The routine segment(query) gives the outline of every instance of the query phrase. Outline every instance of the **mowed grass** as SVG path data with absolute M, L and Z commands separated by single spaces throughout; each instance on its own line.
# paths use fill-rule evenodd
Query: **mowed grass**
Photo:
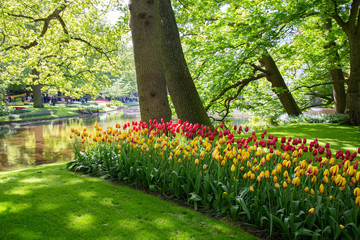
M 223 221 L 213 219 L 191 210 L 126 187 L 112 184 L 107 181 L 70 172 L 65 169 L 65 163 L 59 163 L 0 173 L 0 239 L 24 239 L 28 240 L 35 239 L 241 239 L 248 240 L 256 238 L 241 229 Z
M 342 150 L 357 151 L 358 147 L 360 147 L 360 137 L 359 126 L 351 126 L 335 124 L 327 123 L 321 123 L 317 124 L 314 123 L 310 124 L 294 124 L 275 127 L 268 129 L 268 134 L 273 134 L 274 136 L 278 136 L 279 140 L 280 140 L 282 136 L 296 138 L 307 138 L 308 143 L 316 138 L 318 139 L 320 145 L 324 146 L 327 141 L 330 145 L 330 149 L 336 151 L 342 149 Z M 332 153 L 335 155 L 335 152 Z

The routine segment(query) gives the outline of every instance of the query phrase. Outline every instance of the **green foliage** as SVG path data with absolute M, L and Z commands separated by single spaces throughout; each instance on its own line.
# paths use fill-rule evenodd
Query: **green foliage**
M 48 116 L 56 114 L 57 110 L 39 110 L 41 111 L 30 112 L 26 111 L 25 113 L 19 114 L 13 114 L 9 115 L 9 119 L 21 119 L 35 117 L 39 117 Z
M 41 84 L 44 90 L 51 92 L 60 91 L 75 97 L 85 94 L 97 95 L 101 89 L 109 85 L 111 76 L 120 76 L 120 72 L 127 69 L 127 62 L 119 60 L 125 55 L 130 55 L 129 50 L 122 47 L 127 40 L 121 27 L 109 25 L 105 16 L 116 7 L 115 2 L 111 1 L 106 4 L 102 1 L 93 1 L 85 0 L 62 3 L 50 0 L 42 1 L 36 1 L 2 1 L 0 4 L 2 11 L 0 15 L 1 26 L 0 55 L 0 67 L 1 71 L 0 78 L 5 85 L 14 84 L 30 85 Z M 121 66 L 113 63 L 118 62 L 124 66 Z
M 10 109 L 6 106 L 4 102 L 1 102 L 0 105 L 0 116 L 5 116 L 10 114 L 11 113 L 11 109 Z
M 303 114 L 297 117 L 295 116 L 290 116 L 283 120 L 284 125 L 285 124 L 302 123 L 335 123 L 344 124 L 344 114 L 307 114 L 305 115 Z
M 101 111 L 103 109 L 99 106 L 82 106 L 78 108 L 78 112 L 85 114 L 97 113 Z

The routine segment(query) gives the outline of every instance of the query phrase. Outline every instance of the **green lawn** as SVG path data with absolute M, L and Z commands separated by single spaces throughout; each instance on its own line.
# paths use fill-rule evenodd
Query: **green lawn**
M 268 130 L 268 134 L 272 134 L 280 139 L 282 136 L 296 138 L 307 138 L 308 141 L 312 141 L 314 138 L 318 138 L 319 143 L 323 146 L 328 141 L 332 150 L 337 150 L 341 149 L 344 150 L 357 151 L 357 148 L 360 147 L 360 137 L 359 126 L 349 126 L 327 123 L 313 123 L 311 124 L 297 124 L 287 125 L 270 128 Z
M 76 174 L 65 170 L 65 163 L 40 166 L 12 171 L 0 172 L 0 239 L 22 239 L 26 240 L 37 239 L 245 239 L 257 239 L 244 231 L 225 222 L 213 219 L 191 210 L 126 187 L 112 184 L 104 180 Z

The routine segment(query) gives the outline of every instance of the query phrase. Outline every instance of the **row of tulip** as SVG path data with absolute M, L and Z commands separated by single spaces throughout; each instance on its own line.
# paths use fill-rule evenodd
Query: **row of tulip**
M 321 147 L 317 139 L 310 141 L 306 139 L 278 137 L 268 134 L 266 130 L 258 135 L 254 132 L 242 136 L 250 129 L 234 126 L 230 129 L 221 124 L 212 131 L 209 127 L 172 121 L 165 123 L 154 120 L 147 123 L 140 121 L 103 129 L 95 123 L 95 132 L 91 133 L 85 128 L 80 130 L 72 129 L 71 138 L 75 137 L 82 143 L 75 145 L 75 158 L 68 166 L 70 170 L 78 171 L 119 180 L 181 199 L 193 205 L 195 209 L 201 208 L 218 215 L 228 214 L 234 219 L 247 222 L 269 229 L 271 236 L 275 230 L 289 239 L 315 238 L 324 239 L 360 239 L 360 218 L 358 214 L 360 203 L 360 172 L 358 168 L 357 152 L 342 151 L 332 152 L 328 143 Z

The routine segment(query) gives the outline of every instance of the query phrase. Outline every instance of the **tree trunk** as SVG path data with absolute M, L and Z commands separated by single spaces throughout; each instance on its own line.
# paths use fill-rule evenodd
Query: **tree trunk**
M 158 2 L 153 0 L 131 0 L 129 7 L 131 16 L 130 21 L 134 51 L 134 56 L 135 62 L 137 83 L 139 96 L 139 102 L 141 115 L 141 119 L 146 122 L 153 119 L 159 120 L 162 118 L 166 121 L 171 120 L 171 112 L 167 96 L 166 82 L 161 55 L 160 19 L 159 14 Z
M 350 74 L 348 84 L 348 88 L 346 96 L 345 120 L 348 124 L 355 125 L 360 125 L 360 38 L 356 30 L 352 35 L 348 34 L 350 50 Z
M 34 84 L 31 86 L 33 91 L 33 97 L 34 105 L 33 103 L 34 108 L 43 108 L 44 106 L 42 101 L 41 92 L 41 87 L 42 87 L 40 83 L 38 83 L 38 79 L 39 73 L 36 69 L 32 69 L 32 74 L 36 76 L 38 76 L 34 78 Z
M 293 115 L 297 116 L 301 114 L 301 111 L 292 95 L 287 86 L 275 62 L 271 56 L 266 54 L 263 54 L 261 59 L 260 61 L 264 66 L 267 72 L 267 76 L 266 77 L 268 81 L 272 84 L 272 89 L 279 99 L 285 110 L 288 115 Z
M 197 91 L 189 70 L 183 53 L 179 33 L 170 0 L 158 0 L 159 2 L 161 20 L 162 40 L 162 51 L 167 86 L 178 117 L 183 121 L 187 121 L 193 123 L 203 124 L 207 126 L 213 127 Z
M 329 70 L 332 81 L 334 82 L 333 87 L 333 95 L 335 106 L 336 113 L 338 113 L 342 114 L 345 112 L 346 100 L 345 85 L 344 87 L 345 81 L 345 80 L 343 72 L 341 68 L 337 67 L 337 65 L 336 65 L 339 61 L 339 55 L 336 49 L 334 49 L 334 53 L 329 54 L 329 64 L 332 65 Z M 328 17 L 325 24 L 323 24 L 323 28 L 329 30 L 327 31 L 331 31 L 332 25 L 332 20 Z M 324 47 L 327 48 L 334 48 L 337 44 L 332 40 Z
M 345 86 L 344 85 L 345 80 L 342 69 L 338 68 L 334 68 L 336 69 L 330 69 L 330 73 L 333 83 L 334 81 L 333 88 L 333 96 L 335 105 L 335 109 L 336 113 L 342 114 L 345 112 L 346 100 Z M 337 52 L 336 55 L 338 56 Z

